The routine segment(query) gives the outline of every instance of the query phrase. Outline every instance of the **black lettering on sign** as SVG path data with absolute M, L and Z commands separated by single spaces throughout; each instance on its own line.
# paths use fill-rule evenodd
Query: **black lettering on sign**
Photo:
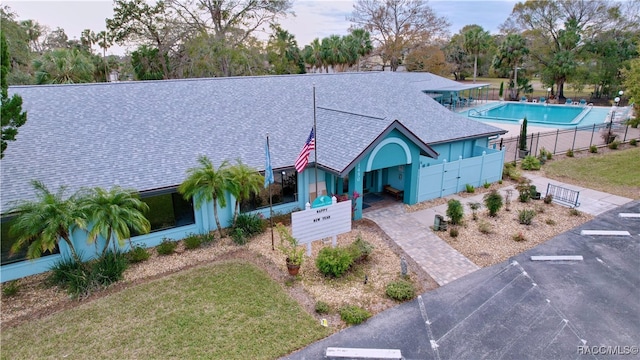
M 317 218 L 313 219 L 314 224 L 315 222 L 319 222 L 320 220 L 320 218 Z
M 326 220 L 330 219 L 330 215 L 328 216 L 326 216 L 322 217 L 322 220 Z

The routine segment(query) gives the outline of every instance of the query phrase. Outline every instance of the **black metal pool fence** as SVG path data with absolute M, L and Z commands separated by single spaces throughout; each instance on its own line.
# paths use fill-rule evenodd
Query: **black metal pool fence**
M 606 146 L 613 141 L 624 143 L 634 139 L 640 141 L 640 128 L 634 128 L 622 121 L 619 122 L 611 121 L 603 123 L 584 126 L 577 126 L 573 128 L 552 130 L 548 132 L 527 133 L 527 150 L 530 155 L 538 156 L 541 150 L 555 154 L 566 154 L 569 150 L 574 151 L 588 150 L 592 146 L 601 147 Z M 515 137 L 493 139 L 490 143 L 490 147 L 505 151 L 505 161 L 516 161 L 522 157 L 519 148 L 520 135 Z

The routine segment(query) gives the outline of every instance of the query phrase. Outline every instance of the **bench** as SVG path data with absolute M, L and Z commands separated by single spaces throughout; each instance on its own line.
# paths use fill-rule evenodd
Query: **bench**
M 567 205 L 571 207 L 577 207 L 580 205 L 579 200 L 579 191 L 573 190 L 559 186 L 555 185 L 549 183 L 548 185 L 546 194 L 552 196 L 552 200 L 558 203 Z
M 330 358 L 339 358 L 362 359 L 402 359 L 401 351 L 398 349 L 384 349 L 362 348 L 348 348 L 328 347 L 326 350 L 325 357 Z
M 389 185 L 384 185 L 383 190 L 384 188 L 384 192 L 394 196 L 397 199 L 395 200 L 400 200 L 400 198 L 402 198 L 404 194 L 404 191 L 402 190 L 396 189 Z

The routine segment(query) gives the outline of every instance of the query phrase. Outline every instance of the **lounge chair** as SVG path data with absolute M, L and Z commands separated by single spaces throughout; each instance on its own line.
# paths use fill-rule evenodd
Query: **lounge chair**
M 540 103 L 544 103 L 546 102 L 546 98 L 544 97 L 540 97 L 539 101 Z
M 580 104 L 581 106 L 585 106 L 587 104 L 585 99 L 580 99 L 579 105 Z
M 524 96 L 523 95 L 520 99 L 520 102 L 526 102 L 529 100 Z
M 567 97 L 565 104 L 567 105 L 571 105 L 572 103 L 572 99 L 568 98 Z

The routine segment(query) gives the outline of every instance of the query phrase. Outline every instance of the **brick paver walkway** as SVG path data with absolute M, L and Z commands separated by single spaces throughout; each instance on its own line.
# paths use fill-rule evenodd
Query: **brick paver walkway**
M 412 213 L 406 213 L 402 204 L 398 204 L 364 213 L 363 217 L 371 220 L 377 223 L 385 233 L 389 236 L 436 281 L 439 285 L 443 285 L 477 270 L 479 267 L 434 234 L 424 222 L 417 220 Z

